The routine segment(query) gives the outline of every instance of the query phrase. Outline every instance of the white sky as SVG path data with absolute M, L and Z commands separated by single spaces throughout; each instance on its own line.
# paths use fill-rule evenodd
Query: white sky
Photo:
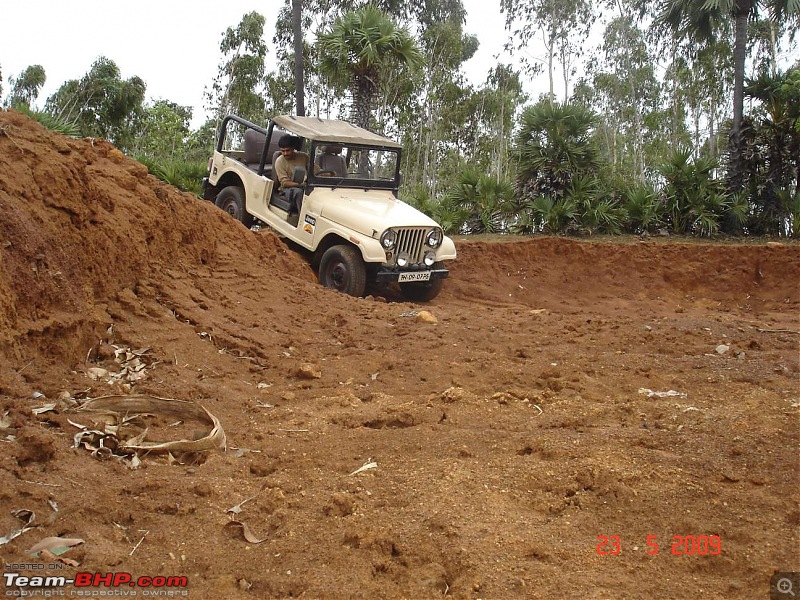
M 139 75 L 147 84 L 146 99 L 163 99 L 194 108 L 194 127 L 203 121 L 203 91 L 215 77 L 221 58 L 219 44 L 226 27 L 235 27 L 246 13 L 256 11 L 268 18 L 266 40 L 270 48 L 272 33 L 269 20 L 283 4 L 282 0 L 228 0 L 212 2 L 207 0 L 138 0 L 134 2 L 114 2 L 95 0 L 6 0 L 1 10 L 3 28 L 0 38 L 0 66 L 3 78 L 3 95 L 9 92 L 8 78 L 18 74 L 30 65 L 39 64 L 45 68 L 47 81 L 39 96 L 38 107 L 66 81 L 82 77 L 99 56 L 105 56 L 117 63 L 123 78 Z M 463 0 L 468 13 L 465 31 L 479 36 L 480 46 L 477 55 L 465 65 L 472 84 L 480 85 L 484 82 L 489 69 L 498 63 L 494 56 L 500 54 L 502 62 L 509 62 L 502 49 L 506 34 L 498 0 Z M 267 57 L 269 70 L 273 68 L 274 52 L 270 51 Z

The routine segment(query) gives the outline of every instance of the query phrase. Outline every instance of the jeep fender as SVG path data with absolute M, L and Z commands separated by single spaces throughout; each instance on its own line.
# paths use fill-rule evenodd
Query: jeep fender
M 385 253 L 379 241 L 363 234 L 357 233 L 327 221 L 321 217 L 317 217 L 317 227 L 318 241 L 314 249 L 315 253 L 321 254 L 331 246 L 344 242 L 350 243 L 359 250 L 365 263 L 384 263 L 386 259 Z
M 448 236 L 444 236 L 441 246 L 437 249 L 436 254 L 436 260 L 439 261 L 448 260 L 452 260 L 456 258 L 456 250 L 455 245 L 452 239 Z

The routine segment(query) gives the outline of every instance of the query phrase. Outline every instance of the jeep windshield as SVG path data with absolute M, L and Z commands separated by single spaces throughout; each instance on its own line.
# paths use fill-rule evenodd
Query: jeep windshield
M 396 190 L 399 184 L 399 175 L 400 153 L 399 149 L 351 144 L 316 142 L 311 146 L 311 160 L 314 166 L 308 181 L 317 186 Z

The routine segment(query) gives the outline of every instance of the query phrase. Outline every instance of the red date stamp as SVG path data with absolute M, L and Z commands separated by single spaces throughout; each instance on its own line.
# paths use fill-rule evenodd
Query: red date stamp
M 673 535 L 668 544 L 670 554 L 677 556 L 715 556 L 722 554 L 722 541 L 720 535 Z M 622 541 L 619 535 L 597 535 L 596 553 L 601 556 L 619 556 L 622 552 Z M 661 551 L 657 535 L 652 534 L 646 536 L 645 543 L 646 547 L 645 552 L 652 557 Z M 638 545 L 634 548 L 638 550 Z

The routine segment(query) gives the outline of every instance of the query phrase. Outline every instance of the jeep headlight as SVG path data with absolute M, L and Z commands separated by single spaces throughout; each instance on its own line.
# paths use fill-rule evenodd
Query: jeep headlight
M 383 233 L 380 238 L 380 242 L 382 246 L 385 250 L 389 250 L 393 249 L 397 241 L 397 232 L 391 229 L 386 229 Z
M 401 268 L 405 268 L 409 264 L 410 260 L 410 255 L 406 252 L 402 252 L 398 254 L 396 261 L 397 266 Z
M 431 251 L 427 251 L 424 255 L 423 261 L 426 267 L 432 267 L 436 261 L 436 256 L 435 252 Z
M 438 228 L 435 228 L 428 231 L 425 237 L 426 245 L 432 248 L 438 248 L 441 244 L 443 240 L 443 235 L 442 230 Z

